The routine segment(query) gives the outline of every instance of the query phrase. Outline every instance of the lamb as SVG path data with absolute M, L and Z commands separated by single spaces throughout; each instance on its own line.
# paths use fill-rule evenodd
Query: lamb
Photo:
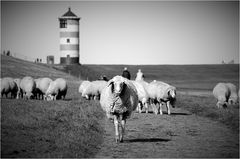
M 91 100 L 91 97 L 95 99 L 95 100 L 100 98 L 100 95 L 103 89 L 107 84 L 107 82 L 103 80 L 95 80 L 97 81 L 93 81 L 88 84 L 86 88 L 82 93 L 82 96 L 89 100 L 90 98 Z
M 33 78 L 29 76 L 27 76 L 23 78 L 20 83 L 20 87 L 23 93 L 23 98 L 25 99 L 29 99 L 33 98 L 36 92 L 36 84 Z
M 213 92 L 214 97 L 218 100 L 217 104 L 216 104 L 218 108 L 222 107 L 226 108 L 224 107 L 227 107 L 228 103 L 228 100 L 230 96 L 230 92 L 231 94 L 230 90 L 226 84 L 227 83 L 219 83 L 214 87 Z
M 9 93 L 11 93 L 11 98 L 16 98 L 18 89 L 17 84 L 14 82 L 13 78 L 9 77 L 4 77 L 6 78 L 2 78 L 1 81 L 1 97 L 3 97 L 4 93 L 7 99 Z
M 145 107 L 146 111 L 147 114 L 148 112 L 149 96 L 146 89 L 145 90 L 144 83 L 141 81 L 131 81 L 134 85 L 136 88 L 139 101 L 137 109 L 137 110 L 140 114 L 142 111 L 143 106 Z
M 171 114 L 170 109 L 170 104 L 171 104 L 173 108 L 176 100 L 176 87 L 170 85 L 166 83 L 160 81 L 156 81 L 151 82 L 148 87 L 148 93 L 150 98 L 151 98 L 153 109 L 156 115 L 157 114 L 158 114 L 160 108 L 160 113 L 162 116 L 162 107 L 163 103 L 166 103 L 167 109 L 167 111 L 169 115 Z M 157 110 L 156 105 L 159 104 L 159 108 Z
M 234 84 L 230 83 L 226 83 L 226 84 L 230 91 L 230 95 L 228 100 L 228 104 L 237 104 L 238 102 L 237 88 Z
M 138 104 L 138 100 L 137 91 L 134 85 L 127 79 L 121 76 L 115 76 L 109 81 L 108 81 L 107 85 L 102 91 L 100 100 L 100 104 L 102 108 L 106 113 L 107 118 L 111 120 L 113 120 L 115 127 L 115 140 L 118 144 L 118 142 L 123 142 L 123 137 L 125 129 L 126 119 L 130 118 L 130 117 L 132 113 L 136 108 Z M 119 133 L 119 129 L 120 127 L 120 131 Z
M 21 79 L 19 78 L 15 78 L 14 81 L 17 85 L 18 88 L 17 95 L 16 99 L 19 99 L 21 97 L 22 99 L 22 92 L 20 86 Z
M 47 90 L 45 94 L 45 95 L 48 101 L 49 100 L 54 100 L 61 99 L 65 99 L 66 93 L 67 95 L 67 90 L 68 88 L 66 80 L 62 78 L 58 78 L 54 81 L 51 81 Z

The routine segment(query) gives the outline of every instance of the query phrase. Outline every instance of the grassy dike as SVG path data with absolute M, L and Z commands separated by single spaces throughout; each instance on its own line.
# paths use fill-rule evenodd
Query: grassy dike
M 6 77 L 21 78 L 24 76 L 32 76 L 33 78 L 48 77 L 55 79 L 59 77 L 62 77 L 66 79 L 68 84 L 68 92 L 65 100 L 52 101 L 13 99 L 5 99 L 5 97 L 1 99 L 1 157 L 4 158 L 12 157 L 23 158 L 35 158 L 39 157 L 44 158 L 58 158 L 63 157 L 72 158 L 93 157 L 102 141 L 103 129 L 100 123 L 104 117 L 104 114 L 100 106 L 99 101 L 88 101 L 80 97 L 78 90 L 80 82 L 78 78 L 70 76 L 66 73 L 56 70 L 48 66 L 33 63 L 17 59 L 11 57 L 1 56 L 1 77 Z

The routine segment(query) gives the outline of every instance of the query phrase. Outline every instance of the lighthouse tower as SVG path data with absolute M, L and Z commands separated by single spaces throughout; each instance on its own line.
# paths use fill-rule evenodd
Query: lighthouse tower
M 70 7 L 69 9 L 64 15 L 59 18 L 60 26 L 60 64 L 68 64 L 66 65 L 73 64 L 79 64 L 79 22 L 80 18 L 75 15 L 71 10 Z

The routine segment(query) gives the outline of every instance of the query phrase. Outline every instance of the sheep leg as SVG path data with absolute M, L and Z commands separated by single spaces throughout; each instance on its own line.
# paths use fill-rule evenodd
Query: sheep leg
M 160 115 L 164 114 L 162 112 L 162 102 L 160 102 L 159 105 L 159 109 L 157 110 L 161 110 L 160 111 Z M 159 111 L 158 111 L 158 112 L 159 112 Z
M 142 107 L 141 103 L 139 101 L 138 106 L 138 112 L 141 113 L 142 113 L 141 107 Z
M 156 115 L 158 114 L 158 111 L 156 105 L 158 104 L 152 104 L 152 106 L 153 110 Z
M 147 114 L 148 112 L 148 103 L 144 103 L 145 108 L 146 112 Z
M 120 140 L 119 135 L 119 123 L 118 118 L 115 114 L 114 116 L 114 120 L 115 130 L 115 140 L 117 144 Z
M 137 112 L 139 112 L 139 102 L 138 105 L 136 109 Z
M 122 115 L 120 115 L 120 119 L 121 123 L 120 126 L 121 124 L 120 138 L 120 142 L 123 142 L 123 137 L 125 132 L 125 128 L 126 120 L 123 119 Z
M 19 96 L 20 92 L 18 90 L 17 94 L 16 99 L 19 99 Z
M 167 107 L 167 111 L 169 116 L 171 114 L 170 111 L 170 101 L 168 101 L 166 105 Z
M 217 105 L 218 108 L 220 108 L 220 102 L 218 101 L 216 105 Z

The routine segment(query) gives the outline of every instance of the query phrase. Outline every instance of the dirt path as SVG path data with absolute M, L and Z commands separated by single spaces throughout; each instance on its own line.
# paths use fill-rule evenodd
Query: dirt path
M 160 158 L 181 157 L 183 158 L 188 157 L 212 157 L 216 158 L 229 157 L 233 157 L 238 158 L 239 154 L 238 148 L 239 146 L 239 137 L 237 133 L 232 131 L 222 124 L 208 119 L 191 114 L 183 109 L 176 108 L 172 110 L 172 115 L 167 115 L 143 114 L 134 113 L 131 119 L 127 121 L 125 138 L 123 143 L 116 144 L 114 140 L 114 127 L 112 123 L 106 119 L 104 123 L 105 127 L 105 135 L 103 144 L 99 146 L 99 151 L 95 157 L 108 158 L 126 158 L 130 157 L 145 158 L 152 158 L 156 157 Z

